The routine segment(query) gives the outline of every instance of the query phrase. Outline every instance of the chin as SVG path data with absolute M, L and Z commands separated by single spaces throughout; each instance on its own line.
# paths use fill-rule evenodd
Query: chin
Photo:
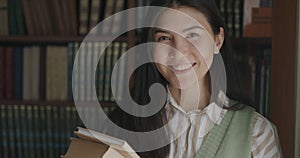
M 180 85 L 178 82 L 173 84 L 171 82 L 170 85 L 171 86 L 177 89 L 183 89 L 181 90 L 186 89 L 196 86 L 197 82 L 196 81 L 192 81 L 188 80 L 190 81 L 181 82 Z

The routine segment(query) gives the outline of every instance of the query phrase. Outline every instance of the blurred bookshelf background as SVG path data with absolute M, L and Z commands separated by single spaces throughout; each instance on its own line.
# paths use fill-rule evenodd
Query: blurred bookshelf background
M 6 158 L 21 157 L 27 158 L 36 157 L 58 157 L 66 152 L 69 142 L 69 138 L 77 126 L 84 126 L 80 120 L 74 104 L 72 90 L 72 75 L 80 84 L 74 87 L 80 92 L 76 98 L 83 102 L 91 101 L 90 88 L 95 85 L 98 98 L 105 112 L 109 113 L 114 109 L 115 105 L 110 85 L 111 72 L 116 62 L 125 51 L 139 43 L 140 34 L 138 30 L 125 33 L 113 41 L 105 50 L 100 62 L 93 60 L 98 51 L 104 48 L 111 34 L 118 31 L 118 25 L 132 21 L 131 16 L 124 19 L 116 19 L 103 30 L 104 37 L 95 37 L 95 41 L 87 42 L 82 42 L 91 29 L 99 22 L 113 14 L 128 8 L 147 5 L 151 2 L 144 0 L 53 0 L 0 0 L 0 123 L 0 157 Z M 239 64 L 239 69 L 243 77 L 243 84 L 256 110 L 268 118 L 270 111 L 270 92 L 272 48 L 272 0 L 215 0 L 227 25 L 232 42 L 236 60 Z M 98 63 L 95 75 L 95 83 L 92 84 L 87 76 L 92 74 L 73 73 L 73 64 L 79 47 L 87 52 L 83 57 L 85 62 L 79 64 L 81 69 L 88 69 L 96 62 Z M 120 71 L 117 84 L 126 84 Z M 95 110 L 87 110 L 85 115 L 93 115 Z M 145 16 L 137 14 L 137 21 Z M 124 67 L 122 71 L 126 71 L 126 64 Z

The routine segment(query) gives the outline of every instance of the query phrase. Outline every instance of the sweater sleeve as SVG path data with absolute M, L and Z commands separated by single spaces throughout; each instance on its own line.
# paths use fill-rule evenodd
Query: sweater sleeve
M 269 121 L 261 115 L 255 112 L 254 121 L 254 125 L 252 133 L 252 145 L 251 149 L 253 158 L 282 158 L 281 149 L 277 132 L 276 127 Z

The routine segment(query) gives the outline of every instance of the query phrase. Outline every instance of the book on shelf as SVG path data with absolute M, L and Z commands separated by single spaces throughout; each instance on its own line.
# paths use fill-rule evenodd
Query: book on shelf
M 243 7 L 243 0 L 215 0 L 216 4 L 219 9 L 222 16 L 227 26 L 228 31 L 228 35 L 231 37 L 238 38 L 242 36 L 242 23 L 243 11 L 242 13 Z
M 14 55 L 13 48 L 11 47 L 6 47 L 5 49 L 6 53 L 5 58 L 5 74 L 4 72 L 5 80 L 5 98 L 8 99 L 12 99 L 14 94 L 13 89 L 14 91 L 14 85 L 13 81 L 14 77 L 13 69 L 14 63 Z
M 125 21 L 122 21 L 123 18 L 124 20 L 123 15 L 119 14 L 115 16 L 113 20 L 111 31 L 113 35 L 117 33 L 121 30 L 121 24 L 123 24 L 123 26 Z M 115 0 L 114 2 L 114 6 L 115 10 L 114 13 L 117 13 L 123 10 L 124 8 L 125 1 L 123 0 Z
M 123 63 L 118 71 L 118 77 L 111 83 L 111 73 L 117 61 L 120 57 L 127 49 L 127 42 L 113 42 L 105 49 L 107 42 L 85 42 L 81 44 L 79 52 L 82 52 L 78 54 L 77 53 L 79 46 L 78 42 L 71 42 L 64 45 L 46 45 L 40 46 L 36 45 L 28 46 L 6 46 L 0 47 L 0 99 L 9 100 L 43 100 L 56 101 L 73 100 L 73 95 L 72 90 L 76 90 L 78 93 L 74 97 L 79 101 L 91 101 L 94 85 L 99 100 L 111 102 L 115 100 L 115 96 L 112 95 L 111 88 L 111 84 L 115 84 L 118 89 L 116 93 L 120 96 L 122 88 L 118 88 L 124 84 L 124 76 L 126 69 L 125 63 Z M 77 54 L 77 63 L 78 67 L 73 69 L 73 65 L 76 54 Z M 103 52 L 99 60 L 98 59 L 102 50 Z M 92 78 L 95 78 L 95 82 L 92 82 Z M 98 67 L 92 67 L 96 65 Z
M 98 23 L 99 22 L 101 17 L 100 18 L 101 14 L 101 9 L 104 2 L 105 1 L 97 0 L 91 0 L 90 13 L 89 28 L 89 30 L 93 29 Z
M 89 7 L 89 0 L 80 0 L 79 3 L 79 16 L 78 14 L 79 18 L 79 33 L 80 35 L 84 35 L 88 33 L 88 29 Z
M 246 37 L 271 37 L 272 35 L 272 0 L 245 0 L 244 3 L 243 25 L 243 36 Z
M 28 35 L 32 36 L 39 35 L 86 35 L 99 22 L 112 15 L 123 10 L 129 2 L 125 0 L 63 0 L 65 1 L 55 0 L 50 1 L 46 0 L 0 0 L 0 35 Z M 109 35 L 116 32 L 120 29 L 119 25 L 125 22 L 123 17 L 119 16 L 103 27 L 103 32 L 100 30 L 103 34 Z
M 8 0 L 0 0 L 0 24 L 1 22 L 0 29 L 0 35 L 8 35 L 9 33 L 9 22 L 8 7 Z
M 61 158 L 83 158 L 81 157 L 97 158 L 101 157 L 106 158 L 111 158 L 115 157 L 124 158 L 139 158 L 138 154 L 137 154 L 125 140 L 119 139 L 96 131 L 78 127 L 78 131 L 73 132 L 79 137 L 77 138 L 70 138 L 71 142 L 69 147 L 65 155 L 61 156 Z
M 4 83 L 5 79 L 4 75 L 5 73 L 5 63 L 4 65 L 5 59 L 5 49 L 4 47 L 0 47 L 0 99 L 4 99 L 5 98 L 4 94 L 5 96 L 5 87 L 4 89 L 5 85 Z
M 67 52 L 67 47 L 63 46 L 48 46 L 47 48 L 46 57 L 47 61 L 46 62 L 46 99 L 49 100 L 67 100 L 67 67 L 68 69 L 67 60 L 67 56 L 68 50 Z
M 109 16 L 113 14 L 114 10 L 114 0 L 108 0 L 110 1 L 106 1 L 105 6 L 105 10 L 103 20 L 107 19 L 105 18 L 109 18 Z M 110 33 L 110 31 L 112 27 L 112 21 L 106 21 L 103 26 L 101 30 L 98 31 L 100 31 L 102 35 L 109 35 Z
M 39 69 L 39 65 L 40 57 L 39 59 L 40 53 L 40 47 L 36 46 L 31 46 L 33 47 L 26 47 L 24 48 L 23 57 L 23 77 L 22 88 L 23 92 L 22 92 L 24 101 L 25 100 L 38 100 L 39 98 L 39 75 L 40 71 Z

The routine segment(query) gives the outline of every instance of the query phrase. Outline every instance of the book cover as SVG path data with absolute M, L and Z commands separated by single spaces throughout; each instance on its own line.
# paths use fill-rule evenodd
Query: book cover
M 46 52 L 46 99 L 49 100 L 66 100 L 67 98 L 67 47 L 63 46 L 48 46 Z
M 6 120 L 7 122 L 8 137 L 7 135 L 9 142 L 8 140 L 8 145 L 9 151 L 8 149 L 9 155 L 9 157 L 16 157 L 15 146 L 16 148 L 15 139 L 15 135 L 14 130 L 15 132 L 14 123 L 14 119 L 13 115 L 14 111 L 13 105 L 8 105 L 7 108 L 7 116 Z
M 69 4 L 69 8 L 70 22 L 69 26 L 71 35 L 77 35 L 78 33 L 78 17 L 77 19 L 78 15 L 77 17 L 78 13 L 78 1 L 70 0 L 68 0 Z
M 92 84 L 92 89 L 90 90 L 94 90 L 96 91 L 96 95 L 97 97 L 98 79 L 98 68 L 97 70 L 99 60 L 98 57 L 100 54 L 99 45 L 100 47 L 100 42 L 93 42 L 92 51 L 92 59 L 91 64 L 92 76 L 91 76 L 94 80 L 94 82 Z M 97 98 L 92 98 L 92 100 L 97 100 Z
M 39 100 L 40 96 L 39 85 L 40 87 L 40 47 L 38 46 L 33 46 L 31 49 L 31 68 L 30 66 L 31 72 L 30 77 L 31 87 L 30 85 L 31 93 L 31 97 L 29 97 L 33 100 Z
M 52 13 L 53 8 L 48 4 L 47 0 L 38 0 L 39 6 L 39 14 L 41 14 L 40 18 L 42 18 L 44 30 L 43 29 L 43 34 L 46 35 L 51 35 L 55 34 L 54 30 L 58 27 L 56 24 L 58 22 L 52 21 L 51 21 L 54 16 Z M 56 19 L 54 20 L 59 20 L 57 19 Z
M 225 10 L 225 21 L 227 25 L 228 31 L 228 35 L 231 37 L 233 37 L 234 29 L 234 0 L 227 0 Z
M 40 46 L 39 61 L 39 99 L 42 100 L 46 100 L 46 47 L 42 46 L 41 48 Z
M 112 61 L 112 71 L 116 65 L 115 65 L 119 57 L 120 49 L 121 51 L 120 46 L 120 42 L 115 42 L 113 45 Z M 114 87 L 114 92 L 119 92 L 118 91 L 119 86 L 116 84 L 118 84 L 118 80 L 117 76 L 113 77 L 115 78 L 111 77 L 111 83 L 113 87 L 110 88 L 113 89 Z M 117 93 L 116 94 L 112 94 L 110 98 L 111 101 L 114 101 L 115 99 L 116 96 L 117 98 Z M 119 72 L 116 73 L 119 74 Z
M 23 13 L 22 0 L 15 0 L 16 2 L 16 11 L 17 27 L 17 31 L 19 35 L 25 35 L 26 33 L 26 29 L 24 17 Z
M 33 120 L 33 113 L 32 106 L 27 106 L 25 107 L 26 111 L 25 119 L 26 121 L 26 127 L 25 127 L 27 131 L 27 135 L 23 136 L 25 137 L 26 146 L 24 150 L 27 150 L 28 157 L 35 157 L 37 156 L 35 150 L 34 143 L 35 145 L 34 140 L 35 135 L 34 132 L 34 128 L 32 120 Z
M 104 87 L 105 83 L 104 85 L 105 77 L 105 60 L 106 54 L 105 56 L 106 52 L 104 51 L 105 45 L 107 43 L 103 42 L 99 42 L 97 45 L 97 49 L 98 51 L 96 52 L 102 53 L 99 60 L 97 67 L 97 89 L 98 99 L 101 101 L 105 100 L 104 99 Z M 100 51 L 103 50 L 103 53 Z
M 105 54 L 104 58 L 105 62 L 105 72 L 104 76 L 105 74 L 104 89 L 104 101 L 110 101 L 111 83 L 111 63 L 112 47 L 112 43 L 110 43 L 107 48 Z
M 85 59 L 85 74 L 84 72 L 85 80 L 84 86 L 85 88 L 85 100 L 87 101 L 91 101 L 92 99 L 92 89 L 94 85 L 94 83 L 92 83 L 93 68 L 92 67 L 92 61 L 94 57 L 93 56 L 93 44 L 90 42 L 89 41 L 86 45 Z
M 30 1 L 23 0 L 22 2 L 23 10 L 24 17 L 27 30 L 28 35 L 35 35 L 36 31 L 35 32 L 36 27 L 35 29 L 34 24 L 32 13 L 33 14 L 31 10 L 31 6 L 30 8 L 31 4 Z
M 58 30 L 57 35 L 67 35 L 67 31 L 68 32 L 65 28 L 65 24 L 64 21 L 65 23 L 64 15 L 65 17 L 63 10 L 67 9 L 65 7 L 64 9 L 62 5 L 63 1 L 59 0 L 53 0 L 48 2 L 52 3 L 52 8 L 51 10 L 53 11 L 51 15 L 52 15 L 54 21 L 52 22 L 56 22 L 56 25 L 55 26 Z
M 103 21 L 104 20 L 113 14 L 114 6 L 114 0 L 109 0 L 107 2 L 106 0 L 105 8 L 104 17 Z M 103 35 L 107 35 L 111 34 L 111 29 L 112 21 L 108 21 L 110 22 L 105 22 L 102 28 L 102 30 L 100 30 Z
M 19 46 L 15 47 L 14 48 L 14 71 L 14 99 L 21 100 L 22 98 L 22 86 L 23 88 L 22 81 L 22 76 L 23 70 L 22 72 L 23 60 L 23 48 Z
M 34 24 L 36 28 L 37 34 L 35 35 L 49 35 L 47 21 L 45 14 L 46 14 L 44 7 L 43 9 L 44 3 L 40 0 L 31 0 L 31 11 L 33 12 Z
M 89 26 L 89 30 L 90 30 L 96 26 L 100 19 L 100 12 L 101 8 L 100 10 L 103 1 L 97 0 L 91 0 L 90 18 L 89 23 L 90 23 Z
M 79 97 L 78 95 L 80 101 L 85 101 L 86 99 L 86 89 L 85 85 L 87 81 L 86 80 L 86 76 L 87 62 L 87 58 L 86 54 L 87 50 L 87 44 L 86 42 L 82 42 L 80 46 L 80 51 L 81 52 L 77 53 L 78 63 L 78 70 L 77 72 L 79 77 L 78 78 L 78 82 L 76 84 L 79 88 L 77 92 L 79 93 Z
M 89 14 L 89 1 L 87 0 L 79 0 L 79 33 L 80 35 L 84 35 L 88 33 L 88 26 L 89 18 L 88 20 Z
M 244 29 L 247 25 L 251 24 L 251 18 L 252 12 L 252 8 L 258 8 L 260 5 L 260 0 L 245 0 L 244 3 L 243 18 L 243 27 Z
M 9 100 L 13 99 L 14 93 L 14 81 L 13 83 L 14 77 L 14 72 L 13 74 L 14 67 L 13 69 L 14 64 L 14 60 L 13 47 L 5 47 L 5 91 L 5 98 Z
M 119 78 L 118 83 L 118 96 L 117 94 L 119 100 L 122 100 L 125 92 L 125 89 L 126 91 L 129 83 L 126 82 L 129 82 L 125 80 L 125 76 L 127 75 L 126 72 L 127 74 L 127 69 L 128 67 L 126 66 L 127 62 L 125 59 L 120 61 L 120 70 L 118 80 Z M 121 45 L 119 57 L 125 53 L 128 48 L 128 44 L 126 42 L 122 42 Z
M 272 35 L 272 8 L 270 7 L 261 7 L 261 1 L 259 0 L 245 0 L 244 2 L 243 29 L 243 36 L 246 37 L 271 37 Z
M 8 121 L 7 106 L 9 105 L 1 105 L 0 108 L 0 112 L 1 118 L 0 123 L 1 121 L 1 139 L 2 137 L 1 144 L 1 150 L 4 151 L 0 153 L 2 158 L 8 158 L 9 156 L 9 150 L 8 141 L 9 143 L 8 135 L 9 131 L 8 130 Z
M 68 59 L 67 77 L 68 78 L 67 81 L 68 87 L 67 85 L 68 100 L 72 100 L 73 99 L 72 86 L 72 74 L 74 59 L 73 61 L 74 55 L 74 51 L 75 51 L 74 47 L 74 43 L 73 42 L 69 42 L 71 43 L 68 43 L 68 57 L 67 61 Z
M 100 157 L 107 158 L 111 157 L 116 156 L 123 158 L 139 158 L 139 157 L 125 140 L 123 140 L 113 137 L 107 135 L 99 132 L 79 127 L 78 126 L 78 131 L 75 131 L 75 134 L 79 137 L 77 138 L 71 138 L 71 143 L 69 148 L 65 155 L 61 157 L 64 158 L 79 158 L 83 157 L 96 158 Z M 78 152 L 79 150 L 77 149 L 80 149 L 80 153 Z
M 29 146 L 29 142 L 28 144 L 27 138 L 29 134 L 27 133 L 29 133 L 28 129 L 26 115 L 27 117 L 26 105 L 20 105 L 19 109 L 20 119 L 19 119 L 21 127 L 20 125 L 21 132 L 22 131 L 21 135 L 21 139 L 22 143 L 21 142 L 22 153 L 23 157 L 27 158 L 29 157 L 29 153 L 30 151 L 28 150 Z
M 0 21 L 2 24 L 0 26 L 0 35 L 8 35 L 9 33 L 9 19 L 8 15 L 9 17 L 8 12 L 8 0 L 0 0 Z
M 47 132 L 50 132 L 47 129 L 47 122 L 46 118 L 47 114 L 47 106 L 40 106 L 38 111 L 40 116 L 39 117 L 39 121 L 40 141 L 42 145 L 42 149 L 41 147 L 42 153 L 42 157 L 47 157 L 49 148 L 48 147 L 48 143 L 49 143 L 47 139 L 48 135 L 47 136 Z
M 16 9 L 17 3 L 16 5 L 16 0 L 9 0 L 8 3 L 8 13 L 9 29 L 9 34 L 12 35 L 16 35 L 18 34 L 17 29 L 17 24 L 16 13 Z
M 235 38 L 238 38 L 242 36 L 242 28 L 241 26 L 243 25 L 242 20 L 243 14 L 242 9 L 243 11 L 243 0 L 235 0 L 234 3 L 234 19 L 233 17 L 234 21 L 234 33 L 233 33 Z
M 121 28 L 122 20 L 123 19 L 125 19 L 120 15 L 122 14 L 118 14 L 114 17 L 113 21 L 112 26 L 111 30 L 112 28 L 112 33 L 115 34 L 119 32 Z M 124 2 L 126 1 L 122 0 L 114 0 L 115 10 L 114 14 L 115 12 L 115 14 L 118 13 L 124 9 Z
M 15 144 L 15 150 L 14 152 L 16 153 L 16 157 L 23 157 L 22 140 L 22 132 L 23 132 L 21 128 L 22 127 L 21 124 L 20 109 L 21 111 L 20 105 L 10 105 L 13 106 L 13 112 L 14 110 L 13 114 L 14 122 L 13 121 L 14 128 Z
M 5 61 L 5 51 L 4 47 L 0 47 L 0 99 L 4 99 L 5 98 L 4 93 L 5 95 L 5 63 L 4 65 Z
M 31 70 L 31 53 L 32 55 L 31 51 L 31 47 L 24 47 L 23 50 L 23 68 L 22 70 L 23 74 L 22 86 L 23 84 L 22 91 L 22 99 L 25 100 L 30 100 L 31 98 Z

